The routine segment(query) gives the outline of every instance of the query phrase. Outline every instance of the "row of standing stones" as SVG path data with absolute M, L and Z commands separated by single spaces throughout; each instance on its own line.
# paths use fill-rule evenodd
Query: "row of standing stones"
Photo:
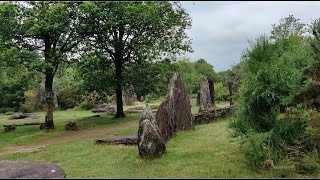
M 165 144 L 179 131 L 184 131 L 193 129 L 195 124 L 207 123 L 216 117 L 228 114 L 233 113 L 235 105 L 215 110 L 211 109 L 213 101 L 212 98 L 212 92 L 210 92 L 210 82 L 205 79 L 202 79 L 199 95 L 200 112 L 196 115 L 192 117 L 191 108 L 191 104 L 181 80 L 179 74 L 175 73 L 171 79 L 169 85 L 168 93 L 156 112 L 156 116 L 154 118 L 150 105 L 147 104 L 144 108 L 139 122 L 138 137 L 134 136 L 126 137 L 118 137 L 108 138 L 108 140 L 120 144 L 125 144 L 129 145 L 138 144 L 139 156 L 143 158 L 147 158 L 152 159 L 161 156 L 166 150 Z M 58 166 L 54 164 L 41 164 L 19 161 L 12 161 L 2 160 L 0 163 L 0 178 L 65 178 L 66 176 L 65 172 Z M 76 130 L 77 126 L 75 122 L 71 121 L 66 126 L 66 130 Z M 111 115 L 115 112 L 107 103 L 96 109 L 108 109 Z M 107 140 L 103 139 L 101 141 L 105 142 Z
M 188 130 L 193 129 L 194 125 L 194 118 L 191 112 L 191 104 L 181 80 L 179 74 L 175 73 L 171 79 L 168 88 L 168 92 L 158 109 L 155 118 L 152 114 L 151 107 L 147 104 L 143 111 L 139 122 L 138 137 L 137 143 L 140 157 L 150 159 L 154 158 L 159 157 L 165 152 L 166 148 L 165 143 L 169 140 L 174 136 L 175 136 L 177 131 L 184 131 Z
M 235 109 L 235 104 L 227 107 L 218 109 L 212 109 L 214 103 L 213 80 L 206 78 L 201 78 L 200 90 L 198 95 L 199 113 L 193 116 L 191 112 L 191 105 L 187 93 L 178 73 L 175 73 L 171 79 L 168 88 L 168 92 L 158 109 L 156 113 L 156 117 L 153 116 L 150 106 L 148 105 L 144 108 L 139 123 L 138 136 L 137 143 L 140 157 L 152 159 L 153 158 L 159 157 L 165 152 L 166 148 L 165 143 L 177 134 L 176 132 L 194 129 L 194 125 L 199 124 L 208 123 L 217 118 L 223 116 L 234 113 Z

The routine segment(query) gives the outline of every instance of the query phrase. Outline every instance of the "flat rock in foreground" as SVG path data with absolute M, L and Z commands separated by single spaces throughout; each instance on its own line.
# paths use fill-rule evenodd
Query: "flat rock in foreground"
M 136 145 L 137 143 L 137 136 L 109 136 L 111 137 L 99 138 L 94 141 L 98 144 L 104 143 L 113 144 L 117 144 L 132 145 Z
M 36 178 L 37 179 L 65 179 L 66 175 L 65 173 L 58 165 L 50 163 L 46 164 L 29 162 L 25 161 L 17 161 L 1 160 L 0 163 L 0 179 L 18 179 L 16 178 L 32 179 Z

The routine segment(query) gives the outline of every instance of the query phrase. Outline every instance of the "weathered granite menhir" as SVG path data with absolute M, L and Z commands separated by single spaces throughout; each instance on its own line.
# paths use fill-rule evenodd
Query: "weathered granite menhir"
M 168 87 L 168 92 L 162 103 L 160 105 L 157 111 L 156 116 L 156 122 L 159 128 L 161 136 L 166 143 L 171 137 L 175 136 L 177 131 L 193 129 L 194 125 L 194 119 L 191 112 L 191 104 L 184 86 L 178 73 L 174 73 L 173 77 L 170 80 Z
M 202 77 L 200 80 L 200 89 L 198 95 L 199 104 L 200 108 L 199 107 L 199 112 L 207 112 L 212 110 L 212 93 L 209 87 L 213 85 L 210 85 L 208 79 L 206 77 Z
M 139 122 L 138 137 L 138 142 L 137 140 L 138 145 L 139 155 L 142 158 L 146 158 L 151 159 L 159 157 L 165 152 L 166 148 L 165 143 L 162 138 L 160 134 L 160 131 L 157 125 L 154 117 L 151 110 L 150 106 L 147 104 L 142 113 L 142 115 Z

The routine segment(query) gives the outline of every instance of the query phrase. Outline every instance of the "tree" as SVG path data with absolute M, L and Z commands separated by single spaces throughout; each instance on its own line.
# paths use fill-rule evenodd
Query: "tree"
M 180 75 L 181 79 L 185 86 L 187 91 L 188 95 L 193 95 L 191 94 L 197 93 L 199 85 L 199 81 L 200 77 L 195 68 L 194 63 L 190 62 L 190 60 L 185 58 L 183 58 L 181 59 L 175 63 L 177 70 L 177 71 Z
M 124 81 L 125 85 L 133 84 L 135 92 L 139 100 L 141 96 L 145 96 L 151 94 L 157 97 L 164 96 L 167 92 L 167 86 L 171 77 L 175 70 L 175 66 L 170 59 L 165 59 L 161 61 L 152 62 L 152 61 L 140 63 L 132 63 L 128 66 L 125 67 L 124 76 L 127 78 Z
M 284 18 L 281 19 L 279 24 L 278 25 L 274 24 L 272 25 L 273 29 L 271 32 L 271 38 L 274 39 L 286 39 L 291 36 L 301 36 L 306 32 L 305 25 L 305 24 L 299 22 L 300 19 L 296 19 L 293 15 L 289 15 L 288 17 Z
M 198 59 L 198 60 L 194 62 L 195 70 L 196 68 L 197 73 L 209 78 L 214 79 L 215 82 L 220 82 L 221 80 L 219 75 L 215 72 L 213 68 L 214 68 L 214 66 L 210 64 L 204 59 Z
M 86 2 L 87 6 L 86 12 L 92 20 L 90 26 L 94 27 L 96 33 L 91 36 L 91 41 L 90 46 L 102 56 L 104 56 L 104 60 L 113 63 L 115 68 L 115 88 L 117 103 L 117 112 L 115 117 L 124 117 L 122 97 L 123 79 L 123 74 L 124 66 L 134 62 L 146 62 L 152 60 L 160 59 L 166 55 L 179 53 L 182 51 L 191 51 L 190 43 L 185 30 L 191 26 L 191 20 L 187 12 L 183 9 L 179 3 L 163 2 Z
M 74 51 L 79 45 L 91 32 L 86 25 L 87 18 L 81 12 L 82 7 L 81 3 L 67 2 L 7 2 L 0 5 L 0 33 L 7 53 L 6 60 L 13 64 L 22 64 L 29 68 L 42 72 L 45 76 L 45 80 L 46 102 L 47 106 L 46 111 L 45 125 L 47 129 L 54 129 L 53 116 L 53 93 L 52 89 L 54 76 L 60 64 L 64 62 L 71 62 L 70 58 L 73 57 Z
M 281 20 L 279 25 L 274 28 L 272 32 L 279 29 L 284 30 L 272 34 L 276 36 L 269 37 L 265 36 L 261 36 L 252 44 L 251 49 L 247 50 L 243 57 L 242 71 L 246 74 L 240 87 L 238 115 L 237 126 L 239 132 L 246 133 L 251 129 L 257 132 L 267 132 L 274 128 L 277 122 L 275 117 L 279 114 L 284 112 L 289 105 L 294 101 L 294 97 L 302 91 L 305 87 L 303 73 L 313 62 L 310 47 L 305 38 L 301 33 L 300 23 L 289 18 L 284 22 Z M 287 32 L 287 27 L 292 27 L 300 32 L 291 33 L 287 36 L 281 36 Z

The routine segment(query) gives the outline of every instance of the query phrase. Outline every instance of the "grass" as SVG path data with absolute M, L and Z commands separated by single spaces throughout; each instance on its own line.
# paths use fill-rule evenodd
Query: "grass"
M 111 131 L 100 132 L 93 136 L 88 137 L 67 142 L 58 142 L 49 145 L 39 151 L 9 154 L 0 156 L 0 160 L 24 160 L 40 162 L 50 162 L 58 164 L 66 173 L 68 178 L 277 178 L 281 177 L 292 178 L 319 178 L 318 175 L 301 176 L 291 170 L 273 170 L 258 172 L 253 171 L 248 168 L 244 157 L 239 148 L 239 142 L 231 137 L 227 126 L 232 117 L 227 117 L 210 124 L 196 125 L 194 130 L 182 132 L 178 132 L 176 137 L 172 139 L 166 144 L 167 150 L 165 154 L 160 158 L 152 161 L 139 158 L 137 146 L 113 145 L 98 145 L 94 144 L 94 138 L 115 135 L 132 135 L 137 134 L 138 126 L 123 127 L 111 129 Z M 31 144 L 54 137 L 60 137 L 74 132 L 68 132 L 64 130 L 64 125 L 70 120 L 76 120 L 81 130 L 98 127 L 106 127 L 130 121 L 138 121 L 140 114 L 137 113 L 129 114 L 124 118 L 116 119 L 111 116 L 104 116 L 97 118 L 81 120 L 81 118 L 104 113 L 93 113 L 90 111 L 83 111 L 70 110 L 66 111 L 58 111 L 54 112 L 55 120 L 55 129 L 51 131 L 40 131 L 38 126 L 18 127 L 15 131 L 9 132 L 0 132 L 0 148 L 25 144 Z M 0 114 L 0 124 L 5 124 L 15 122 L 38 121 L 36 120 L 8 120 L 9 115 Z M 226 102 L 219 102 L 216 107 L 223 107 L 229 104 Z M 44 118 L 44 112 L 36 112 L 42 119 Z M 192 107 L 192 112 L 197 113 L 199 107 Z M 133 106 L 126 107 L 124 109 L 136 106 L 145 106 L 141 103 Z
M 40 131 L 38 126 L 18 126 L 14 131 L 6 132 L 4 130 L 0 131 L 0 148 L 8 146 L 16 146 L 35 143 L 54 137 L 59 137 L 73 132 L 69 131 L 65 131 L 65 125 L 71 120 L 76 120 L 80 131 L 81 130 L 91 128 L 109 126 L 129 121 L 138 119 L 139 114 L 129 114 L 123 118 L 116 119 L 111 115 L 106 116 L 101 113 L 92 113 L 90 110 L 84 111 L 67 110 L 69 111 L 54 111 L 54 117 L 55 129 L 47 131 L 45 130 Z M 39 119 L 25 120 L 7 120 L 12 115 L 8 115 L 0 114 L 0 126 L 3 127 L 3 124 L 7 124 L 27 122 L 43 122 L 45 114 L 44 112 L 36 112 L 40 117 Z M 81 119 L 81 118 L 90 116 L 98 114 L 102 116 L 99 118 L 85 119 Z
M 238 147 L 238 142 L 230 137 L 227 127 L 230 118 L 220 119 L 213 123 L 195 126 L 194 130 L 183 132 L 178 132 L 176 137 L 172 139 L 166 144 L 167 150 L 165 154 L 160 158 L 152 161 L 139 159 L 137 146 L 113 145 L 98 145 L 94 144 L 94 138 L 88 138 L 49 145 L 41 151 L 24 153 L 18 153 L 0 156 L 1 160 L 25 160 L 41 162 L 50 162 L 55 163 L 62 167 L 66 173 L 68 178 L 269 178 L 282 177 L 284 172 L 287 177 L 292 178 L 301 177 L 296 174 L 288 172 L 266 171 L 260 173 L 251 171 L 246 165 L 245 160 Z M 127 127 L 129 128 L 114 129 L 113 131 L 99 134 L 99 136 L 116 135 L 131 135 L 137 133 L 137 127 Z
M 7 146 L 16 146 L 35 143 L 54 137 L 59 137 L 73 132 L 65 131 L 65 125 L 71 120 L 75 120 L 77 123 L 80 130 L 89 128 L 109 126 L 128 121 L 132 120 L 136 120 L 139 118 L 140 114 L 135 113 L 131 114 L 127 114 L 125 118 L 116 119 L 111 115 L 106 116 L 102 113 L 94 113 L 89 110 L 67 110 L 65 111 L 54 111 L 54 119 L 55 129 L 48 131 L 40 131 L 38 125 L 32 126 L 22 126 L 16 127 L 16 130 L 9 132 L 4 132 L 4 127 L 3 126 L 4 124 L 8 124 L 28 122 L 44 122 L 45 112 L 34 112 L 41 118 L 37 119 L 25 120 L 26 119 L 16 120 L 9 120 L 10 115 L 0 114 L 0 126 L 3 130 L 0 130 L 0 148 L 3 148 Z M 141 102 L 137 102 L 135 105 L 129 106 L 124 106 L 124 110 L 127 110 L 129 108 L 140 106 L 145 106 L 145 103 Z M 81 118 L 95 115 L 97 114 L 101 115 L 101 118 L 97 118 L 89 119 L 82 120 Z M 194 106 L 192 109 L 192 113 L 194 114 L 198 113 L 199 107 Z M 217 106 L 222 107 L 229 105 L 224 102 L 220 102 Z M 154 102 L 149 105 L 159 105 L 161 102 Z M 19 112 L 15 112 L 14 114 L 19 114 Z

